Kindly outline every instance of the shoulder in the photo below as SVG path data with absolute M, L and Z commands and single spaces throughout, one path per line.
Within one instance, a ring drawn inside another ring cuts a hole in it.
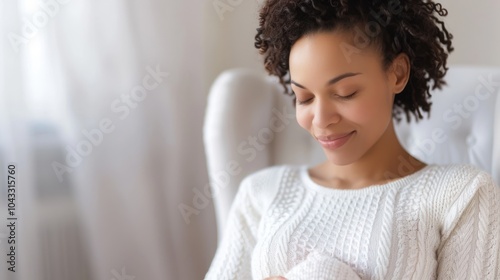
M 472 203 L 476 203 L 478 207 L 493 207 L 500 199 L 500 189 L 495 183 L 489 173 L 477 167 L 467 164 L 449 164 L 445 165 L 436 165 L 434 168 L 435 171 L 431 179 L 435 187 L 434 206 L 438 210 L 443 226 L 445 236 L 449 233 L 467 208 Z
M 495 184 L 491 175 L 487 172 L 475 166 L 468 164 L 446 164 L 442 165 L 434 165 L 434 172 L 431 176 L 430 181 L 436 185 L 437 194 L 441 194 L 440 197 L 446 197 L 451 201 L 455 201 L 459 196 L 463 196 L 463 198 L 470 197 L 481 188 L 494 188 Z
M 300 165 L 275 165 L 264 168 L 251 173 L 244 178 L 241 184 L 243 188 L 246 188 L 246 192 L 251 196 L 262 210 L 266 209 L 270 204 L 278 192 L 279 188 L 283 185 L 283 180 L 294 176 L 298 176 L 300 168 Z
M 473 165 L 469 164 L 439 164 L 434 167 L 441 172 L 443 179 L 451 180 L 452 181 L 461 182 L 469 180 L 477 176 L 487 176 L 491 177 L 489 173 Z

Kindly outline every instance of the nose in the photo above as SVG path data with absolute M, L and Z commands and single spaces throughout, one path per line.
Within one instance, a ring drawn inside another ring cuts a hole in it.
M 339 112 L 336 105 L 333 101 L 326 99 L 328 100 L 317 98 L 317 102 L 315 102 L 313 110 L 313 119 L 312 123 L 314 127 L 321 128 L 327 128 L 329 125 L 338 123 L 341 119 Z

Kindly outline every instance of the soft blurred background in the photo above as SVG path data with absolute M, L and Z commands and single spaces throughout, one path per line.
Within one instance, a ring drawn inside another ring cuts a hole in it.
M 202 140 L 202 130 L 207 94 L 214 79 L 225 69 L 243 67 L 263 71 L 262 62 L 253 45 L 259 7 L 264 0 L 153 0 L 131 1 L 103 0 L 0 0 L 0 261 L 0 279 L 35 280 L 118 280 L 203 279 L 218 244 L 213 202 L 198 193 L 209 183 Z M 455 37 L 456 50 L 449 59 L 451 64 L 460 64 L 500 66 L 499 0 L 468 1 L 462 0 L 442 0 L 443 5 L 450 10 L 445 22 Z M 9 272 L 7 260 L 10 230 L 7 226 L 7 166 L 10 162 L 16 164 L 16 273 Z

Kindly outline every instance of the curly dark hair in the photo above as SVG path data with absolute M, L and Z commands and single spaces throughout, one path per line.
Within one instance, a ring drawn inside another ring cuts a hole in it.
M 421 110 L 430 114 L 430 89 L 440 89 L 446 84 L 444 77 L 448 69 L 446 65 L 449 52 L 453 51 L 451 40 L 453 37 L 445 27 L 444 22 L 436 16 L 447 16 L 447 10 L 443 8 L 441 4 L 423 0 L 365 0 L 267 0 L 260 9 L 259 16 L 259 25 L 255 39 L 255 46 L 264 57 L 264 65 L 267 72 L 278 77 L 285 90 L 285 94 L 296 95 L 286 86 L 290 84 L 289 69 L 289 56 L 292 45 L 302 36 L 317 32 L 338 30 L 352 30 L 357 27 L 363 27 L 368 28 L 375 23 L 379 24 L 379 33 L 373 36 L 373 42 L 379 45 L 383 58 L 383 66 L 385 70 L 399 53 L 404 53 L 409 56 L 411 70 L 409 80 L 404 90 L 395 96 L 393 111 L 393 116 L 398 122 L 402 119 L 398 116 L 404 112 L 409 123 L 411 114 L 415 116 L 417 121 L 423 118 Z

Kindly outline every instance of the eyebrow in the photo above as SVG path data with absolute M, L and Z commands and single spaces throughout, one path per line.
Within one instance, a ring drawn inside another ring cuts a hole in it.
M 331 85 L 343 79 L 361 74 L 363 73 L 356 73 L 348 72 L 333 78 L 328 81 L 325 86 Z M 292 80 L 291 79 L 291 83 L 301 88 L 306 89 L 304 86 Z

